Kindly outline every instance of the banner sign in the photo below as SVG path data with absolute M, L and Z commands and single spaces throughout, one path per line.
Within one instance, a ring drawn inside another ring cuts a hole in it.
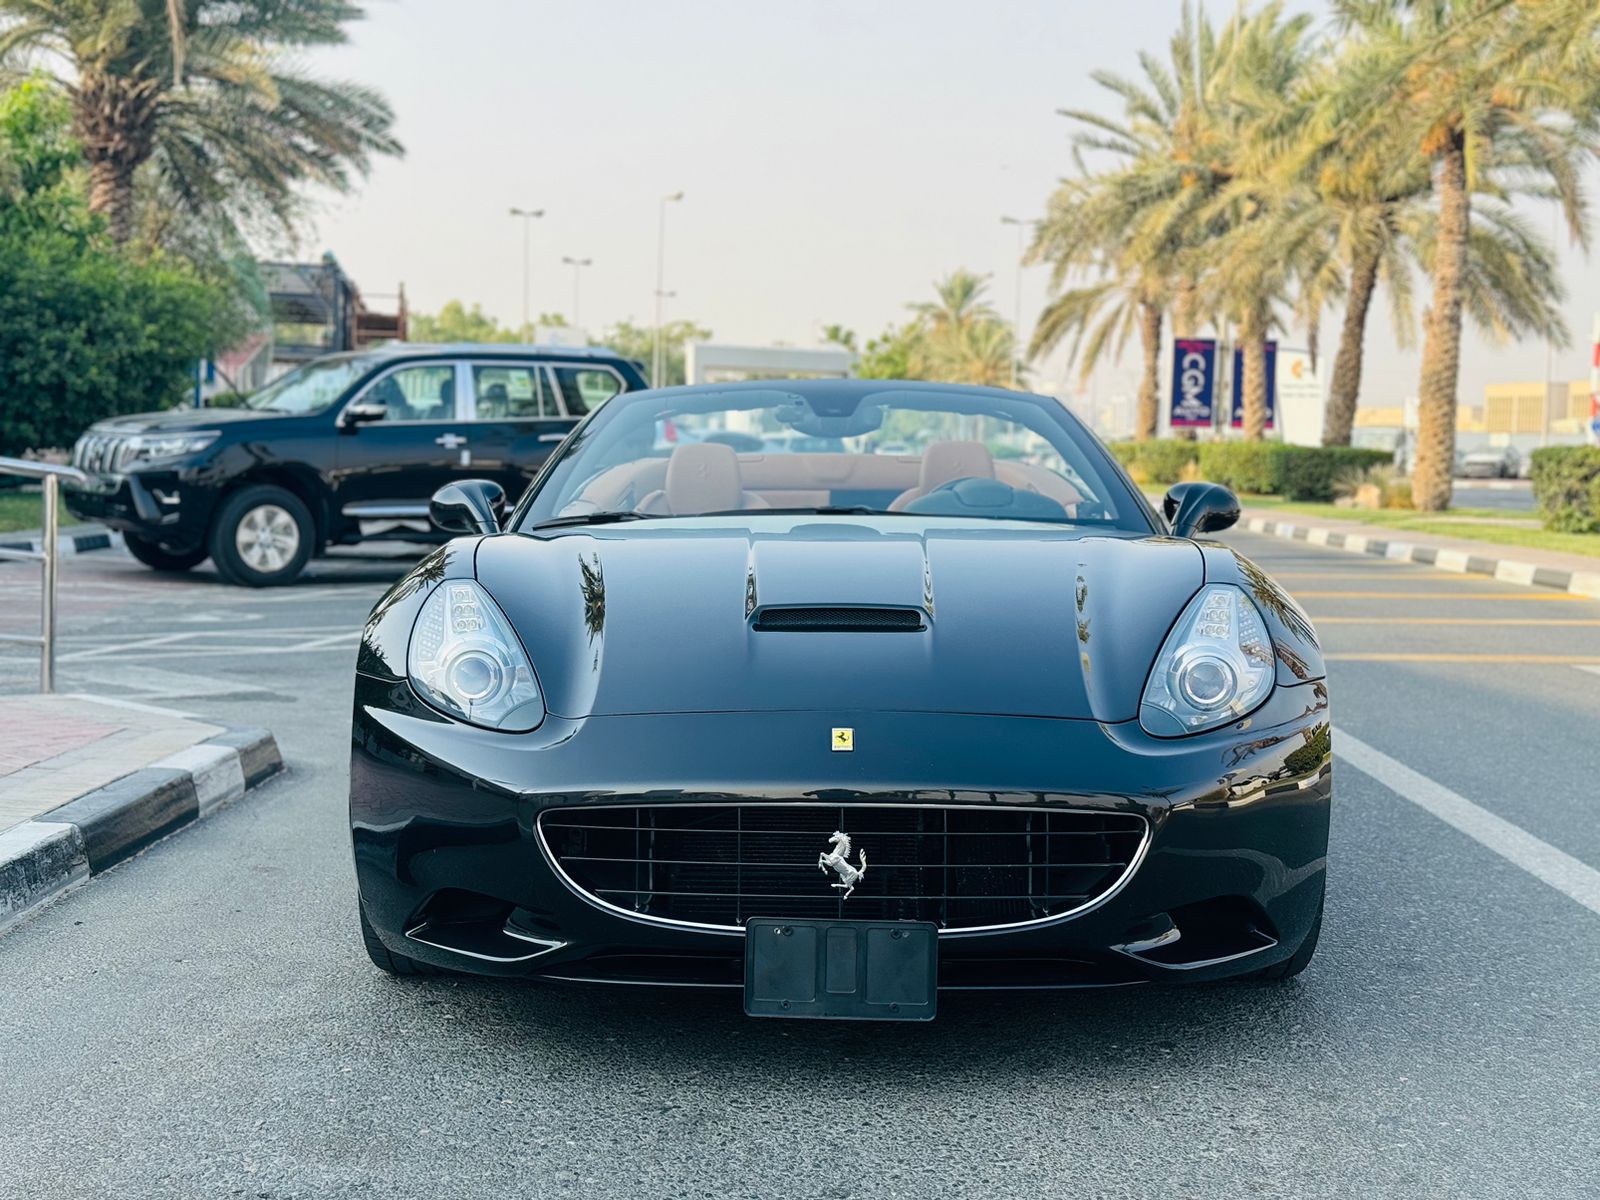
M 1265 347 L 1266 354 L 1265 369 L 1267 395 L 1265 429 L 1271 430 L 1275 429 L 1276 406 L 1276 370 L 1277 342 L 1267 341 Z M 1239 347 L 1234 350 L 1232 369 L 1232 393 L 1231 428 L 1239 429 L 1243 427 L 1243 348 Z
M 1216 343 L 1214 339 L 1176 339 L 1174 345 L 1174 362 L 1170 404 L 1170 424 L 1172 428 L 1210 428 L 1213 423 L 1214 399 L 1216 388 Z

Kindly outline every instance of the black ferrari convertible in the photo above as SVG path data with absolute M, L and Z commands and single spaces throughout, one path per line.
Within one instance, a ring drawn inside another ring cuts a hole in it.
M 462 535 L 420 563 L 376 604 L 360 642 L 354 705 L 351 818 L 363 937 L 375 964 L 398 975 L 453 971 L 572 980 L 739 988 L 751 1015 L 928 1019 L 940 990 L 1063 987 L 1296 975 L 1312 958 L 1322 918 L 1331 783 L 1329 703 L 1319 646 L 1305 613 L 1250 560 L 1204 536 L 1237 520 L 1237 500 L 1215 484 L 1179 483 L 1156 512 L 1102 445 L 1055 399 L 1004 390 L 857 380 L 763 382 L 619 394 L 576 427 L 508 517 L 500 487 L 485 480 L 449 484 L 433 498 L 434 521 Z

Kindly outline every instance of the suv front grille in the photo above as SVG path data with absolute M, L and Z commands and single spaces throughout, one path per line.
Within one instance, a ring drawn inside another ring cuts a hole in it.
M 125 452 L 127 448 L 127 439 L 121 435 L 89 433 L 80 438 L 74 449 L 72 465 L 88 473 L 101 474 L 118 473 L 124 465 Z
M 738 930 L 749 916 L 931 921 L 948 931 L 1020 924 L 1055 917 L 1088 906 L 1114 889 L 1136 862 L 1146 838 L 1147 822 L 1139 815 L 1057 808 L 927 807 L 904 805 L 823 805 L 796 802 L 748 805 L 578 806 L 547 810 L 539 818 L 539 832 L 553 861 L 576 888 L 600 903 L 651 919 Z M 850 864 L 856 867 L 864 850 L 868 869 L 846 900 L 838 873 L 817 863 L 837 830 L 851 839 Z

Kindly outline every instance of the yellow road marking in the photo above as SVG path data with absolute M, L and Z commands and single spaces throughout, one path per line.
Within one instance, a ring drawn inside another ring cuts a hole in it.
M 1333 598 L 1447 601 L 1472 600 L 1527 602 L 1560 602 L 1583 601 L 1591 598 L 1572 593 L 1555 591 L 1526 593 L 1520 592 L 1415 592 L 1308 590 L 1292 592 L 1297 599 L 1310 597 Z
M 1282 571 L 1270 572 L 1274 579 L 1328 580 L 1369 578 L 1384 572 L 1368 570 L 1351 571 Z M 1423 568 L 1397 576 L 1396 581 L 1401 582 L 1416 579 L 1443 579 L 1466 580 L 1480 582 L 1494 577 L 1481 573 L 1468 574 Z
M 1600 626 L 1600 619 L 1536 618 L 1407 617 L 1359 617 L 1318 615 L 1311 618 L 1316 625 L 1346 624 L 1361 625 L 1417 625 L 1587 627 Z
M 1394 653 L 1376 652 L 1358 652 L 1326 655 L 1326 659 L 1334 661 L 1384 662 L 1491 663 L 1574 665 L 1600 665 L 1600 656 L 1521 654 Z

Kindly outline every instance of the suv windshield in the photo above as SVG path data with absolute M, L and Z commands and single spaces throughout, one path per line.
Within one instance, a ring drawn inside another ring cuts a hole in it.
M 301 415 L 319 411 L 334 403 L 351 383 L 370 368 L 372 360 L 365 356 L 332 356 L 308 362 L 244 399 L 242 407 L 258 411 L 287 413 Z
M 1021 393 L 922 386 L 827 383 L 660 391 L 616 396 L 582 426 L 521 506 L 517 527 L 763 511 L 977 517 L 1089 525 L 1150 532 L 1150 520 L 1102 448 L 1056 400 Z

